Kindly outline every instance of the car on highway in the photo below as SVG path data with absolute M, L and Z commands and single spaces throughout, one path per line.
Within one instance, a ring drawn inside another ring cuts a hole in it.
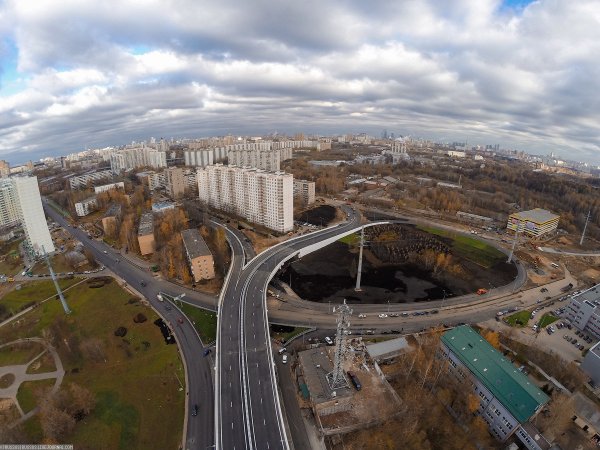
M 179 324 L 183 324 L 183 319 L 182 317 L 178 317 L 177 320 Z
M 108 253 L 107 250 L 103 250 L 103 253 L 106 254 Z
M 391 317 L 399 317 L 399 314 L 397 313 L 392 313 L 388 315 Z
M 196 404 L 194 404 L 192 410 L 191 415 L 195 417 L 196 415 L 197 417 L 198 411 L 198 405 Z
M 334 343 L 332 339 L 328 336 L 325 336 L 324 341 L 325 339 L 325 342 L 329 345 L 333 345 Z
M 142 287 L 146 287 L 146 285 L 147 285 L 145 281 L 142 280 L 140 283 L 140 284 Z
M 206 356 L 210 354 L 211 353 L 211 349 L 210 348 L 206 348 L 203 353 L 203 356 Z
M 282 363 L 285 364 L 286 364 L 288 360 L 288 356 L 287 354 L 283 354 L 282 359 Z
M 379 314 L 378 317 L 381 318 L 387 318 L 388 316 L 389 315 L 385 314 L 381 313 L 383 314 Z
M 358 318 L 366 318 L 367 316 L 368 315 L 362 313 L 358 315 Z

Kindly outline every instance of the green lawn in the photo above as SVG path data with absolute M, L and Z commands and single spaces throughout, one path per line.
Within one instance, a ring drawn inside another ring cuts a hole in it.
M 176 346 L 166 345 L 159 328 L 152 323 L 159 317 L 152 309 L 144 306 L 113 282 L 101 288 L 93 289 L 86 283 L 73 287 L 67 298 L 73 314 L 65 316 L 59 301 L 49 301 L 25 315 L 25 320 L 17 326 L 0 327 L 0 343 L 24 337 L 42 336 L 42 330 L 51 331 L 55 338 L 54 344 L 62 360 L 66 373 L 63 383 L 75 383 L 91 390 L 96 396 L 97 405 L 92 414 L 77 424 L 74 434 L 67 439 L 78 448 L 144 449 L 151 448 L 177 449 L 181 440 L 184 411 L 185 391 L 179 388 L 185 379 L 184 370 Z M 38 419 L 33 419 L 32 423 L 25 426 L 31 440 L 40 443 L 41 437 Z M 92 357 L 83 344 L 94 340 L 100 343 L 101 356 Z M 46 283 L 46 293 L 39 286 L 35 294 L 44 297 L 52 294 L 51 283 Z M 114 336 L 114 331 L 121 325 L 129 330 L 123 338 Z M 142 323 L 134 323 L 133 318 L 139 313 L 144 314 L 148 320 Z M 21 395 L 26 404 L 32 394 L 26 388 Z
M 19 244 L 24 240 L 20 239 L 8 243 L 2 246 L 0 250 L 0 255 L 4 255 L 4 261 L 0 261 L 0 274 L 4 274 L 8 276 L 14 275 L 20 272 L 22 268 L 22 259 L 20 255 L 18 250 Z
M 307 330 L 307 328 L 300 327 L 296 327 L 291 331 L 287 333 L 275 333 L 274 332 L 273 337 L 283 343 L 285 343 L 290 339 L 295 336 Z
M 545 313 L 542 317 L 538 322 L 539 328 L 543 328 L 551 324 L 559 319 L 560 318 L 555 316 L 550 313 Z
M 44 346 L 36 342 L 29 342 L 27 343 L 20 343 L 1 348 L 0 349 L 0 366 L 13 365 L 20 365 L 25 364 L 44 351 Z
M 450 231 L 424 226 L 419 226 L 418 228 L 429 233 L 450 239 L 453 251 L 458 255 L 475 263 L 484 267 L 488 268 L 501 261 L 507 256 L 502 252 L 484 242 L 477 239 Z
M 14 284 L 22 286 L 19 290 L 15 289 L 0 299 L 0 307 L 4 307 L 6 311 L 10 312 L 14 314 L 20 311 L 26 305 L 33 302 L 39 302 L 57 293 L 51 280 L 45 280 L 43 281 L 19 282 Z M 80 277 L 71 279 L 63 279 L 59 280 L 59 284 L 63 290 L 81 281 Z M 68 300 L 70 295 L 68 291 L 64 294 Z
M 207 344 L 216 340 L 217 317 L 215 313 L 201 309 L 186 303 L 181 303 L 181 309 L 187 317 L 191 319 L 204 344 Z
M 36 393 L 39 389 L 44 390 L 51 388 L 55 383 L 55 378 L 50 379 L 33 381 L 26 381 L 20 385 L 17 394 L 17 399 L 22 410 L 26 413 L 34 409 L 37 404 Z
M 522 327 L 527 326 L 528 322 L 531 317 L 531 311 L 523 310 L 511 315 L 506 317 L 505 320 L 510 326 L 518 327 Z
M 354 233 L 341 238 L 339 241 L 348 245 L 356 245 L 358 244 L 360 240 L 360 236 L 358 234 Z

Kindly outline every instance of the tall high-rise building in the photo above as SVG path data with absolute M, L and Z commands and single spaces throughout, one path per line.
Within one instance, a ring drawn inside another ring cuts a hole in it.
M 30 252 L 38 256 L 45 252 L 50 253 L 55 251 L 55 249 L 47 224 L 41 200 L 37 179 L 34 175 L 33 177 L 15 177 L 11 179 L 13 184 L 18 211 L 20 221 L 26 236 L 26 244 Z
M 293 176 L 284 172 L 267 172 L 262 170 L 217 164 L 197 171 L 199 198 L 211 207 L 235 214 L 256 223 L 281 233 L 287 232 L 293 229 Z
M 0 160 L 0 178 L 7 178 L 10 174 L 10 166 L 8 162 L 4 160 Z
M 142 167 L 150 167 L 154 168 L 167 167 L 167 157 L 166 152 L 157 150 L 147 147 L 136 147 L 132 148 L 126 149 L 110 154 L 111 171 L 114 173 L 118 173 L 122 171 Z
M 2 228 L 16 225 L 20 222 L 18 205 L 13 183 L 11 179 L 5 179 L 0 181 L 0 228 Z

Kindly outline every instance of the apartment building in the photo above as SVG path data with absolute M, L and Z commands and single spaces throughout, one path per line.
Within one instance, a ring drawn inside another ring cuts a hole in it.
M 571 297 L 570 301 L 566 308 L 566 316 L 573 326 L 582 331 L 587 332 L 600 339 L 600 283 L 589 289 Z
M 166 183 L 166 190 L 168 195 L 173 199 L 177 199 L 183 196 L 185 189 L 185 185 L 184 170 L 181 168 L 170 168 L 164 170 L 164 175 Z
M 119 189 L 124 190 L 124 182 L 115 182 L 117 183 L 112 183 L 99 186 L 95 187 L 94 190 L 96 194 L 108 191 L 112 189 Z
M 182 237 L 188 261 L 194 282 L 197 282 L 201 280 L 208 280 L 214 278 L 215 274 L 214 269 L 214 260 L 209 248 L 197 229 L 189 229 L 181 232 Z
M 166 152 L 147 147 L 138 147 L 120 150 L 111 154 L 110 157 L 111 171 L 116 174 L 126 170 L 134 169 L 140 167 L 145 167 L 158 168 L 167 167 L 167 156 Z
M 82 217 L 86 216 L 93 212 L 97 206 L 97 202 L 96 197 L 90 197 L 80 202 L 75 203 L 75 209 L 77 216 Z
M 315 203 L 315 182 L 304 180 L 293 180 L 293 190 L 295 198 L 300 198 L 304 205 L 309 205 Z
M 185 166 L 204 167 L 211 165 L 215 162 L 214 157 L 214 153 L 212 149 L 202 149 L 198 150 L 184 150 L 184 160 Z
M 10 166 L 8 162 L 4 160 L 0 160 L 0 178 L 5 178 L 9 177 L 10 173 Z
M 88 172 L 80 175 L 75 175 L 67 178 L 69 185 L 72 190 L 86 188 L 90 183 L 94 184 L 98 182 L 104 181 L 113 177 L 113 172 L 108 169 L 102 170 Z
M 548 396 L 528 380 L 527 376 L 517 370 L 514 365 L 488 343 L 482 336 L 469 326 L 460 326 L 443 333 L 440 344 L 440 355 L 448 361 L 450 372 L 465 388 L 465 396 L 469 389 L 480 398 L 478 413 L 487 424 L 492 435 L 504 443 L 514 433 L 528 450 L 541 450 L 549 447 L 546 441 L 529 421 L 537 415 L 549 400 Z
M 47 224 L 43 208 L 37 180 L 37 176 L 29 177 L 24 176 L 11 178 L 13 185 L 19 219 L 25 233 L 27 250 L 33 255 L 39 256 L 45 253 L 53 253 L 55 249 Z
M 141 255 L 146 255 L 154 253 L 156 250 L 156 244 L 154 236 L 154 229 L 153 214 L 150 212 L 141 215 L 139 224 L 138 233 L 138 242 L 140 250 Z
M 523 233 L 531 237 L 538 237 L 553 232 L 557 229 L 560 217 L 559 216 L 541 208 L 534 208 L 536 209 L 511 214 L 508 219 L 507 229 L 517 232 L 518 231 Z
M 285 233 L 293 229 L 293 175 L 282 172 L 267 172 L 262 170 L 218 164 L 197 170 L 199 199 L 210 206 L 245 218 L 250 221 L 280 233 Z
M 156 202 L 152 204 L 152 211 L 155 213 L 161 213 L 165 212 L 169 210 L 174 210 L 176 205 L 172 202 L 164 201 L 162 202 Z
M 281 154 L 279 150 L 263 149 L 248 150 L 246 149 L 233 149 L 228 151 L 228 162 L 230 165 L 234 165 L 242 167 L 251 167 L 271 171 L 276 171 L 280 170 Z
M 117 232 L 117 222 L 121 219 L 122 209 L 121 204 L 117 203 L 112 203 L 105 213 L 101 221 L 102 222 L 103 230 L 106 235 L 111 236 Z
M 20 221 L 19 209 L 13 182 L 11 179 L 2 179 L 0 182 L 0 228 L 4 228 L 17 225 Z

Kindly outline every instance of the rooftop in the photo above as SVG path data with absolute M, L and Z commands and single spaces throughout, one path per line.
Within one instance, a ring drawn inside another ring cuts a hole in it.
M 152 213 L 148 212 L 141 215 L 139 225 L 138 232 L 138 236 L 143 236 L 148 235 L 153 233 L 154 226 L 153 221 L 153 217 Z
M 201 256 L 212 256 L 210 250 L 202 237 L 197 229 L 189 229 L 181 232 L 181 233 L 186 250 L 191 261 L 192 260 Z
M 549 401 L 549 397 L 533 384 L 505 358 L 485 340 L 482 336 L 469 326 L 460 326 L 448 331 L 443 334 L 442 341 L 489 391 L 497 398 L 520 423 L 526 422 L 538 409 L 542 405 Z
M 518 220 L 529 221 L 539 224 L 559 219 L 559 216 L 548 211 L 540 208 L 535 208 L 535 209 L 527 211 L 518 212 L 510 215 Z
M 121 204 L 117 203 L 112 203 L 104 215 L 104 217 L 113 217 L 121 214 L 121 208 L 122 210 Z
M 410 347 L 407 341 L 403 336 L 398 338 L 367 345 L 367 350 L 372 358 L 377 358 L 390 355 L 401 352 L 405 350 L 410 349 Z

